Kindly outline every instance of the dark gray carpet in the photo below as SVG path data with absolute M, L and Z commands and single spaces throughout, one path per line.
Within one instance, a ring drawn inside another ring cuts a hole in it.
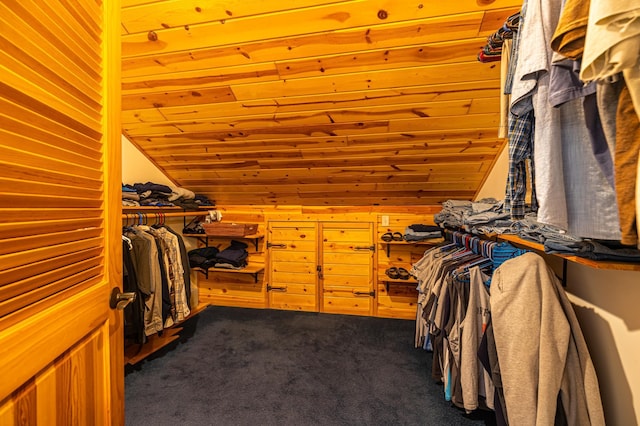
M 414 325 L 412 321 L 285 311 L 210 307 L 185 324 L 182 339 L 128 370 L 126 376 L 126 425 L 469 425 L 490 424 L 493 416 L 486 413 L 467 415 L 444 400 L 441 386 L 429 378 L 431 354 L 413 347 Z

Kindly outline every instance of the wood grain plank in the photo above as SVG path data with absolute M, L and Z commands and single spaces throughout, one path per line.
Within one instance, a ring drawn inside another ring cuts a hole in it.
M 157 103 L 148 96 L 132 96 L 127 102 L 131 103 L 128 107 L 138 105 L 140 109 L 123 111 L 122 122 L 128 123 L 209 119 L 228 117 L 230 121 L 242 116 L 291 112 L 326 111 L 359 107 L 369 107 L 410 103 L 421 103 L 467 99 L 480 99 L 497 96 L 499 84 L 497 80 L 488 80 L 484 82 L 484 88 L 478 88 L 478 82 L 373 90 L 354 92 L 311 95 L 307 96 L 269 99 L 253 101 L 226 101 L 224 97 L 214 98 L 213 103 L 200 103 L 200 97 L 211 99 L 199 92 L 195 99 L 185 94 L 174 101 L 169 99 L 169 94 L 157 94 L 164 103 Z M 215 88 L 211 91 L 228 90 L 225 95 L 230 99 L 234 98 L 229 88 Z M 185 106 L 172 106 L 181 101 Z M 149 108 L 154 103 L 157 107 Z
M 324 184 L 336 184 L 393 183 L 398 184 L 403 183 L 422 182 L 426 184 L 466 184 L 473 184 L 476 188 L 482 181 L 484 173 L 461 172 L 457 173 L 442 173 L 438 174 L 427 171 L 423 173 L 411 172 L 397 172 L 393 174 L 386 174 L 380 173 L 376 175 L 362 171 L 361 173 L 348 176 L 321 175 L 317 174 L 311 177 L 291 177 L 271 178 L 241 177 L 215 178 L 203 180 L 184 180 L 180 182 L 185 186 L 190 188 L 197 193 L 209 191 L 212 185 L 234 185 L 242 178 L 243 185 L 259 185 L 271 187 L 285 183 L 291 185 Z
M 261 176 L 269 178 L 280 179 L 281 182 L 286 182 L 289 178 L 298 179 L 305 179 L 319 176 L 335 178 L 335 177 L 354 178 L 370 175 L 391 176 L 399 172 L 410 173 L 450 173 L 455 170 L 461 171 L 456 162 L 451 163 L 429 164 L 404 164 L 400 166 L 393 165 L 371 166 L 331 167 L 309 169 L 293 169 L 243 170 L 230 170 L 218 168 L 198 171 L 181 169 L 176 170 L 171 173 L 181 179 L 196 179 L 215 182 L 217 178 L 221 177 L 242 179 L 247 176 Z M 463 170 L 473 173 L 487 173 L 490 161 L 466 162 Z
M 351 52 L 337 55 L 315 56 L 289 61 L 276 61 L 276 67 L 280 78 L 295 78 L 357 72 L 365 72 L 377 70 L 401 68 L 434 64 L 442 64 L 475 61 L 478 52 L 486 43 L 486 37 L 428 44 L 421 44 L 413 46 Z
M 383 23 L 328 32 L 275 38 L 261 41 L 240 43 L 236 42 L 226 46 L 208 47 L 148 55 L 124 57 L 122 64 L 124 77 L 165 74 L 180 71 L 226 67 L 254 63 L 292 60 L 321 55 L 337 55 L 371 49 L 383 49 L 401 46 L 409 46 L 418 43 L 428 43 L 477 37 L 484 11 L 448 16 L 440 16 L 424 19 L 417 19 L 388 24 Z
M 335 143 L 311 144 L 298 147 L 293 144 L 263 145 L 251 147 L 239 146 L 230 147 L 226 149 L 206 144 L 189 148 L 185 147 L 176 154 L 177 145 L 173 150 L 169 147 L 154 151 L 154 157 L 157 162 L 187 161 L 193 159 L 194 155 L 214 161 L 226 161 L 234 159 L 283 158 L 305 158 L 338 156 L 350 154 L 357 155 L 367 154 L 376 155 L 381 153 L 410 154 L 422 155 L 426 153 L 430 154 L 485 151 L 494 151 L 502 147 L 502 142 L 496 139 L 492 140 L 462 140 L 426 142 L 407 138 L 392 140 L 384 140 L 367 144 L 357 144 L 349 145 L 340 141 Z
M 284 3 L 277 0 L 254 2 L 248 2 L 241 0 L 235 0 L 227 1 L 223 4 L 214 3 L 208 4 L 198 0 L 171 0 L 159 2 L 124 2 L 122 10 L 122 18 L 123 24 L 129 33 L 144 32 L 156 29 L 162 29 L 186 26 L 214 21 L 223 21 L 251 16 L 260 14 L 282 12 L 287 10 L 311 7 L 344 2 L 337 0 L 295 0 Z
M 199 140 L 199 144 L 194 148 L 198 151 L 201 146 L 202 150 L 197 152 L 232 152 L 242 149 L 285 149 L 335 147 L 363 145 L 368 146 L 384 143 L 394 143 L 410 141 L 420 143 L 429 143 L 465 141 L 479 141 L 496 140 L 495 134 L 488 129 L 455 129 L 447 131 L 437 130 L 423 130 L 408 132 L 392 133 L 388 132 L 341 136 L 327 136 L 279 138 L 264 138 L 257 140 L 236 140 L 232 139 L 210 140 Z M 135 143 L 147 152 L 153 155 L 165 152 L 174 152 L 195 147 L 192 139 L 188 135 L 184 137 L 173 137 L 166 139 L 161 136 L 132 139 Z
M 482 64 L 476 61 L 454 64 L 448 64 L 424 66 L 418 66 L 407 69 L 386 70 L 330 76 L 313 77 L 270 82 L 239 85 L 233 85 L 232 90 L 237 100 L 244 101 L 265 98 L 311 95 L 326 93 L 328 86 L 334 92 L 349 92 L 359 90 L 370 90 L 400 87 L 405 87 L 408 81 L 417 86 L 490 80 L 494 80 L 499 77 L 499 68 L 494 64 Z
M 162 108 L 166 106 L 178 107 L 182 106 L 191 111 L 198 108 L 196 105 L 205 104 L 228 103 L 236 100 L 234 95 L 229 86 L 222 86 L 202 89 L 189 89 L 181 91 L 176 91 L 123 95 L 122 100 L 122 108 L 124 112 L 131 111 L 127 116 L 133 116 L 134 120 L 126 120 L 122 123 L 129 122 L 148 121 L 164 121 L 165 117 L 162 112 L 155 110 L 157 108 Z M 147 119 L 145 114 L 136 111 L 140 109 L 148 109 L 153 107 L 156 114 L 156 120 L 151 120 Z
M 139 132 L 151 128 L 167 132 L 172 126 L 185 131 L 198 131 L 205 128 L 209 130 L 232 130 L 249 129 L 265 127 L 286 127 L 321 124 L 357 122 L 362 122 L 380 119 L 388 120 L 419 117 L 456 116 L 467 115 L 470 111 L 472 99 L 462 99 L 460 100 L 403 104 L 329 110 L 304 113 L 283 113 L 256 115 L 233 119 L 226 119 L 216 118 L 211 122 L 205 117 L 200 117 L 197 124 L 192 121 L 165 121 L 161 124 L 137 123 L 126 124 L 126 130 L 128 134 L 135 135 Z M 491 101 L 483 100 L 477 100 L 475 109 L 481 112 L 488 110 L 494 112 L 498 110 L 494 108 L 500 101 L 496 98 Z
M 122 78 L 122 93 L 126 96 L 160 91 L 193 90 L 215 86 L 271 81 L 278 80 L 278 73 L 273 63 L 259 63 L 232 67 L 221 70 L 202 70 L 173 73 L 169 76 L 163 75 L 157 77 L 153 76 L 126 78 Z
M 454 191 L 465 190 L 472 191 L 476 190 L 480 182 L 449 182 L 445 183 L 439 182 L 429 182 L 413 181 L 415 182 L 373 183 L 352 183 L 298 184 L 258 185 L 243 185 L 236 188 L 231 188 L 227 185 L 207 185 L 200 187 L 195 186 L 194 190 L 199 193 L 204 192 L 213 192 L 220 196 L 237 194 L 238 196 L 249 195 L 252 193 L 292 193 L 319 192 L 329 189 L 335 193 L 345 192 L 343 193 L 358 191 L 366 192 L 403 190 L 404 191 L 414 191 L 417 193 L 426 192 L 435 190 L 440 191 L 449 190 Z
M 316 117 L 310 125 L 287 126 L 270 126 L 274 120 L 262 122 L 263 126 L 239 130 L 232 130 L 226 129 L 229 125 L 222 121 L 214 125 L 202 122 L 192 122 L 176 124 L 154 123 L 142 128 L 135 125 L 123 125 L 123 129 L 131 138 L 142 137 L 148 137 L 154 135 L 162 135 L 167 138 L 175 137 L 179 138 L 190 137 L 196 140 L 214 140 L 224 138 L 251 138 L 255 139 L 292 137 L 329 135 L 334 136 L 342 134 L 378 133 L 388 131 L 388 120 L 379 120 L 363 122 L 343 123 L 331 123 L 328 118 Z
M 486 5 L 478 3 L 474 0 L 463 0 L 456 2 L 446 2 L 432 3 L 427 7 L 421 7 L 406 0 L 369 0 L 308 8 L 294 9 L 284 13 L 265 13 L 243 19 L 230 19 L 156 31 L 157 38 L 151 42 L 147 37 L 147 32 L 123 36 L 122 52 L 124 57 L 136 55 L 148 55 L 166 52 L 210 47 L 213 39 L 218 46 L 283 37 L 371 25 L 373 15 L 382 10 L 384 19 L 379 19 L 379 23 L 393 23 L 402 21 L 486 10 Z M 495 0 L 491 5 L 492 9 L 521 6 L 517 0 Z

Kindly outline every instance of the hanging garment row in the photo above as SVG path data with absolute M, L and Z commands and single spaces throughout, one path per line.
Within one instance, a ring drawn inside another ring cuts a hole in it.
M 490 242 L 462 232 L 445 231 L 449 244 L 429 249 L 410 271 L 418 281 L 419 294 L 416 326 L 415 345 L 434 352 L 431 373 L 435 381 L 443 383 L 445 399 L 468 412 L 478 409 L 495 410 L 497 425 L 539 424 L 566 424 L 604 424 L 601 401 L 594 369 L 573 309 L 558 279 L 540 256 L 514 247 L 507 243 Z
M 184 242 L 181 236 L 165 224 L 162 219 L 153 225 L 138 224 L 131 226 L 127 223 L 123 229 L 123 241 L 124 291 L 135 292 L 139 303 L 130 304 L 125 310 L 125 336 L 139 344 L 145 343 L 147 337 L 186 319 L 191 311 L 191 286 L 189 260 Z

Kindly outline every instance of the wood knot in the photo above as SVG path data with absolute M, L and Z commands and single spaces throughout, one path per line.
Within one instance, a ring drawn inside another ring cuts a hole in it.
M 149 31 L 148 34 L 148 40 L 154 42 L 158 40 L 158 37 L 155 31 Z
M 378 11 L 377 16 L 378 18 L 382 20 L 387 19 L 388 15 L 387 11 L 381 9 L 381 10 Z

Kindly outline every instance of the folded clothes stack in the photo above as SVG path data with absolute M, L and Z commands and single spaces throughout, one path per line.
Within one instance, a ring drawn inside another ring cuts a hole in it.
M 407 241 L 420 241 L 428 239 L 441 238 L 442 236 L 442 230 L 439 226 L 418 224 L 413 224 L 406 227 L 405 230 L 404 239 Z
M 247 264 L 248 253 L 246 249 L 248 245 L 240 241 L 232 240 L 229 246 L 221 251 L 215 247 L 209 247 L 194 249 L 188 252 L 190 267 L 199 267 L 205 269 L 212 267 L 239 270 L 245 268 Z
M 494 199 L 484 199 L 477 202 L 458 200 L 449 200 L 444 202 L 442 211 L 434 215 L 434 222 L 444 228 L 462 229 L 467 232 L 474 234 L 513 234 L 525 240 L 543 244 L 545 253 L 554 254 L 566 254 L 601 261 L 608 260 L 613 261 L 640 262 L 640 250 L 627 246 L 622 245 L 619 241 L 608 241 L 588 239 L 573 235 L 560 228 L 538 222 L 535 213 L 527 213 L 523 219 L 511 220 L 509 213 L 505 211 L 503 201 L 498 201 Z
M 165 207 L 178 206 L 190 210 L 196 210 L 201 206 L 215 206 L 205 195 L 197 195 L 188 189 L 149 182 L 144 183 L 126 184 L 122 184 L 122 205 L 131 207 L 138 206 L 146 206 Z

